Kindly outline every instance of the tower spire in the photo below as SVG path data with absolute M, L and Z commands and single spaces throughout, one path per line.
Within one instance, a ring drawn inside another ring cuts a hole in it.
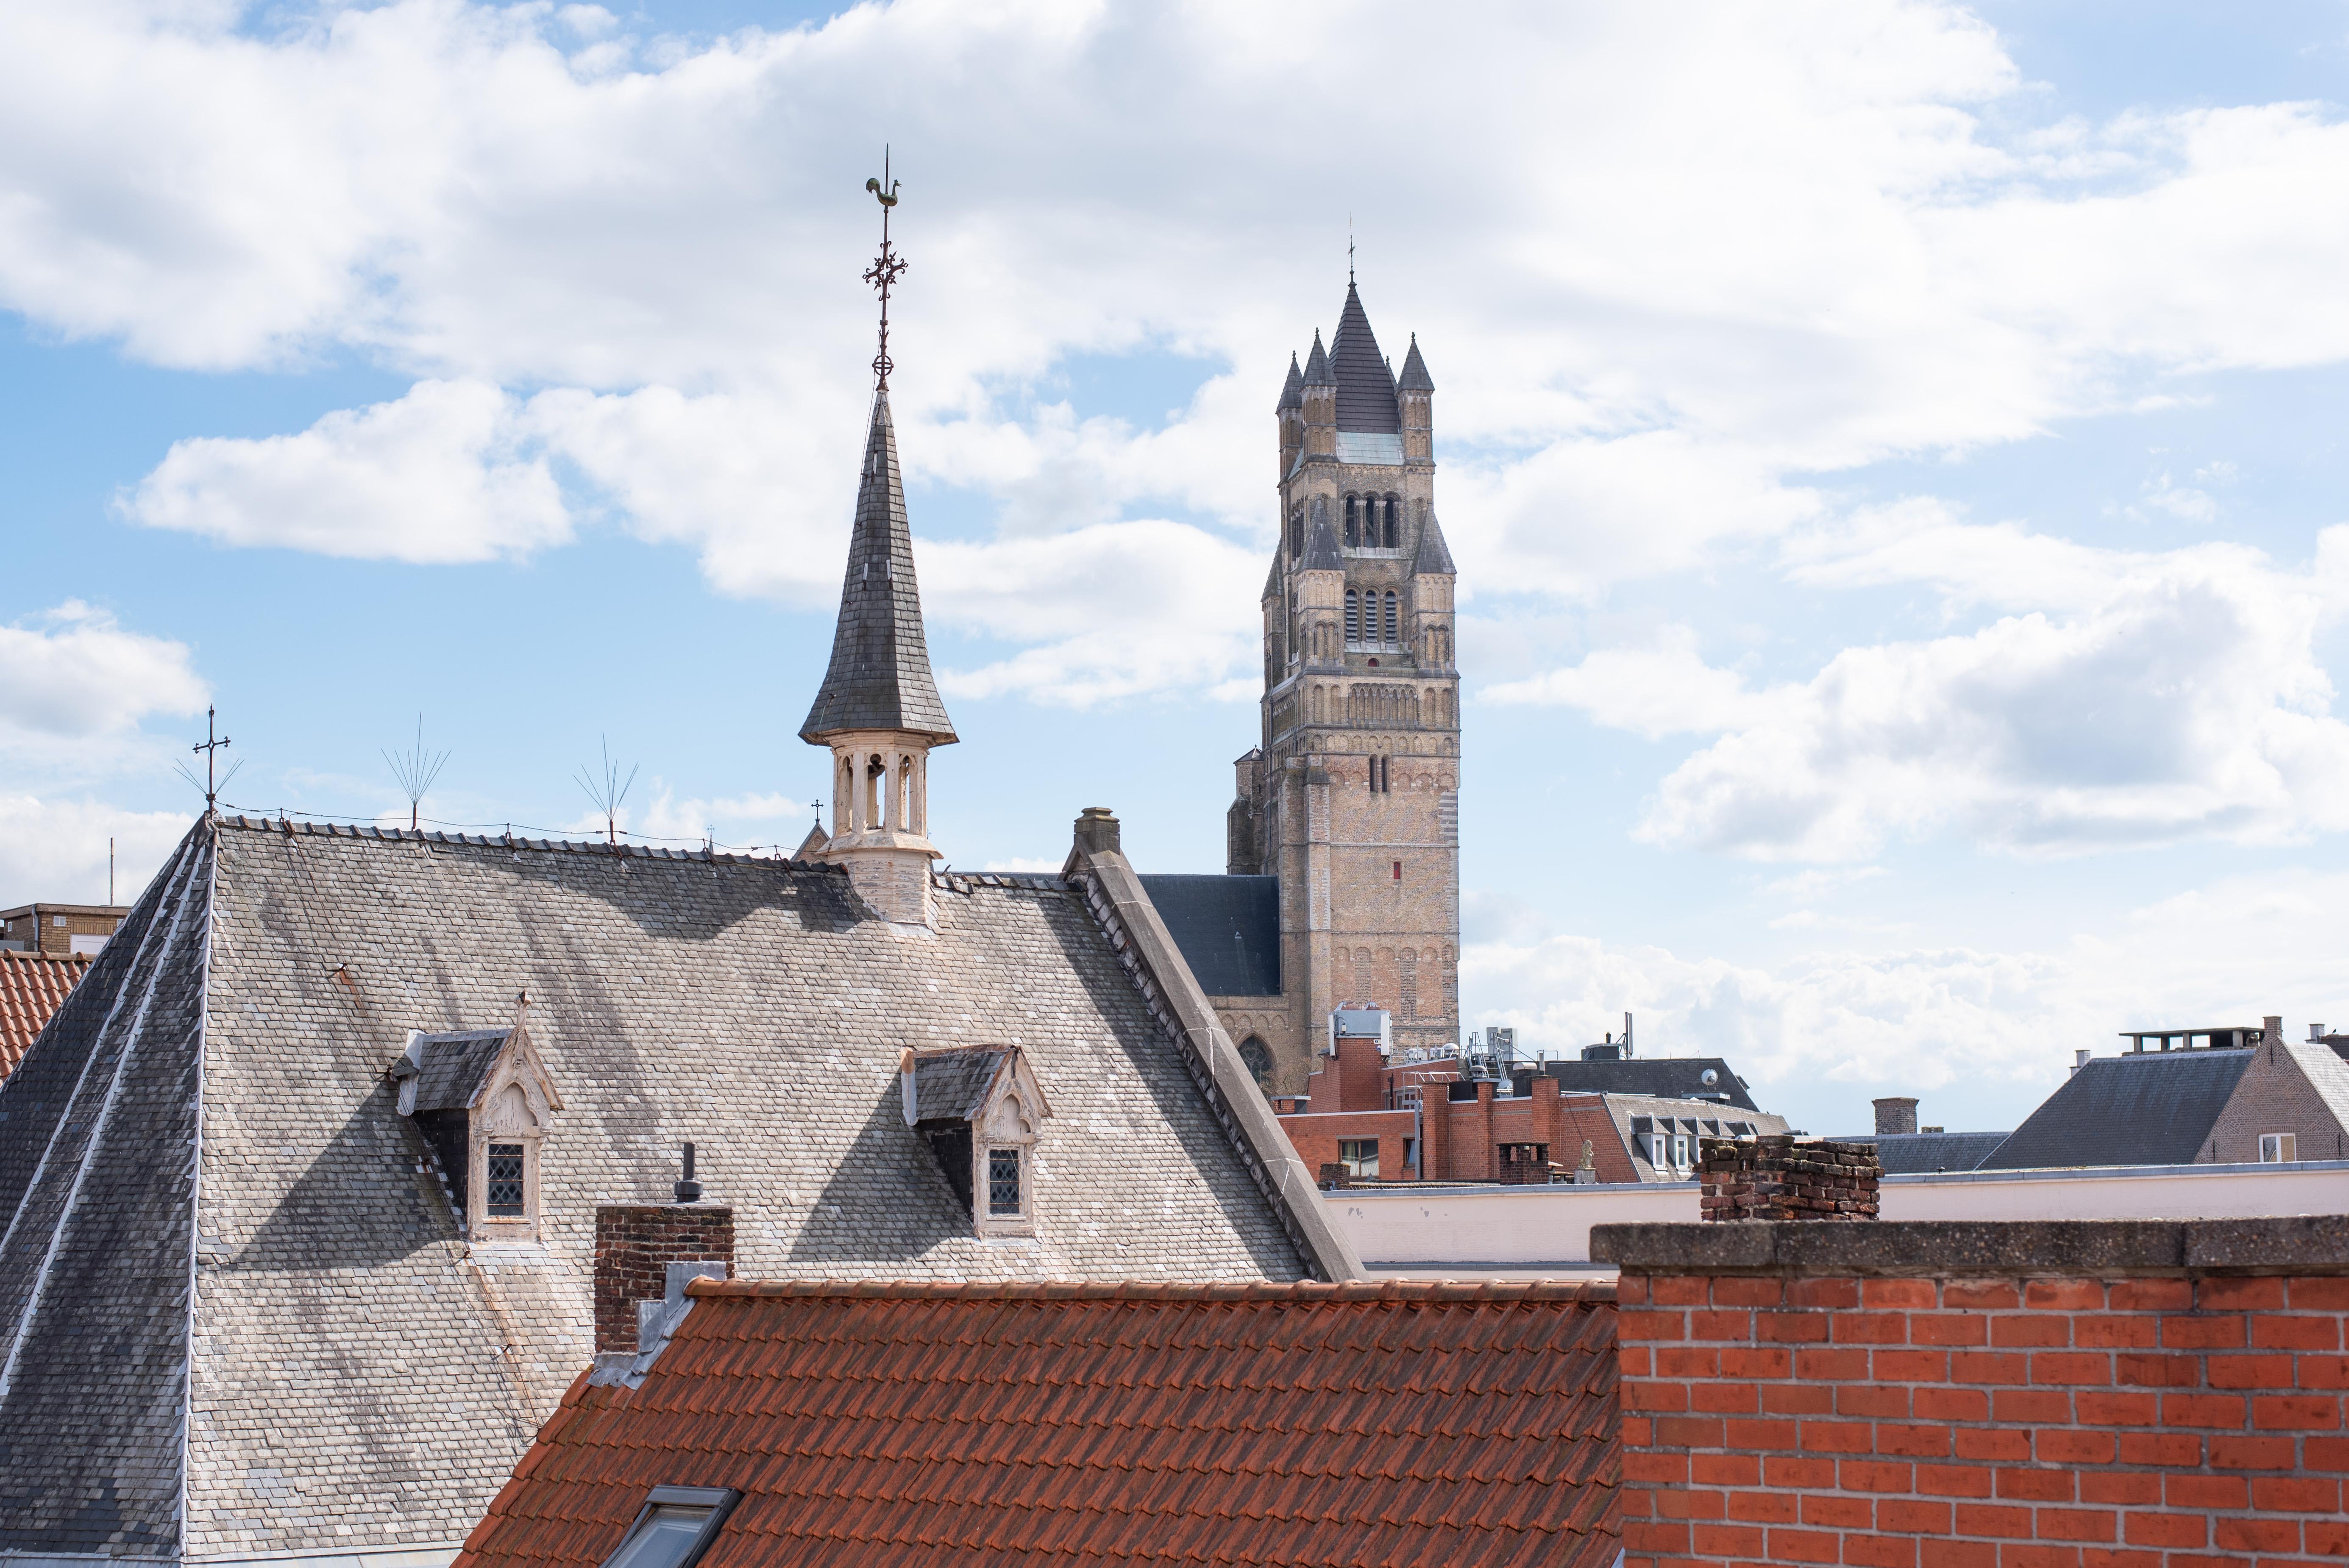
M 887 305 L 892 286 L 906 264 L 893 253 L 887 228 L 897 186 L 876 179 L 866 182 L 884 206 L 882 253 L 864 277 L 880 292 L 880 346 L 874 363 L 875 384 L 833 647 L 824 678 L 799 733 L 803 740 L 833 751 L 833 808 L 831 832 L 812 831 L 800 854 L 843 865 L 867 903 L 890 921 L 928 924 L 936 919 L 928 864 L 938 853 L 927 839 L 929 750 L 957 739 L 937 692 L 927 653 L 888 393 Z

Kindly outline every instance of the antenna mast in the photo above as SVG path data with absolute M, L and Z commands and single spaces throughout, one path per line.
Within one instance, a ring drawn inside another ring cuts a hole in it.
M 206 760 L 206 771 L 201 785 L 205 796 L 208 816 L 215 811 L 219 791 L 243 766 L 241 761 L 233 765 L 223 774 L 216 773 L 217 751 L 232 744 L 231 738 L 216 733 L 216 708 L 207 706 L 207 741 L 191 747 L 191 752 L 204 754 Z M 186 763 L 182 762 L 177 766 L 178 774 L 192 784 L 199 782 Z
M 897 203 L 898 182 L 890 178 L 889 150 L 885 143 L 885 171 L 882 177 L 866 181 L 866 189 L 875 195 L 882 208 L 883 221 L 880 252 L 875 263 L 863 273 L 863 280 L 877 289 L 880 304 L 878 351 L 873 364 L 878 389 L 885 393 L 888 376 L 894 366 L 887 351 L 889 299 L 894 284 L 908 264 L 893 252 L 889 230 L 890 212 Z

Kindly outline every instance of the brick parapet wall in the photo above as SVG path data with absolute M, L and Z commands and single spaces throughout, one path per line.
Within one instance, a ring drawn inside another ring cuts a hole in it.
M 636 1302 L 663 1300 L 667 1293 L 667 1267 L 671 1263 L 723 1262 L 732 1274 L 735 1252 L 732 1212 L 724 1206 L 678 1205 L 609 1205 L 597 1208 L 594 1266 L 595 1351 L 633 1353 L 638 1348 Z
M 2232 1265 L 2196 1266 L 2195 1224 L 1600 1226 L 1595 1250 L 1619 1262 L 1626 1568 L 1780 1563 L 1868 1564 L 1872 1568 L 2199 1568 L 2349 1556 L 2343 1483 L 2349 1475 L 2349 1218 L 2234 1222 L 2202 1251 L 2233 1258 Z M 1733 1231 L 1710 1261 L 1691 1260 L 1702 1232 Z M 2164 1230 L 2182 1238 L 2177 1245 L 2139 1245 Z
M 1817 1140 L 1798 1141 L 1790 1135 L 1771 1135 L 1751 1140 L 1704 1139 L 1700 1144 L 1701 1213 L 1706 1221 L 1857 1221 L 1876 1218 L 1881 1164 L 1874 1146 Z

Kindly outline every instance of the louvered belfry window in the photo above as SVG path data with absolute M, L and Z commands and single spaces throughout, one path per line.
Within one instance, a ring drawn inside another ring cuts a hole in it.
M 1348 642 L 1352 643 L 1362 640 L 1360 592 L 1349 589 L 1345 594 L 1345 634 Z
M 522 1144 L 491 1143 L 486 1150 L 486 1212 L 492 1217 L 523 1217 L 525 1213 L 524 1148 Z

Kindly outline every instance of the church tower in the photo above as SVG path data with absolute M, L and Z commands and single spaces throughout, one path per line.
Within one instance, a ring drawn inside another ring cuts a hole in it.
M 1381 352 L 1352 281 L 1326 352 L 1318 332 L 1302 367 L 1293 358 L 1277 410 L 1282 534 L 1262 595 L 1265 672 L 1261 745 L 1237 761 L 1237 796 L 1227 819 L 1227 872 L 1278 878 L 1282 1015 L 1268 1046 L 1275 1088 L 1299 1091 L 1332 1008 L 1351 1004 L 1388 1009 L 1397 1047 L 1457 1042 L 1459 684 L 1453 646 L 1454 569 L 1433 506 L 1432 379 L 1413 337 L 1399 377 Z

